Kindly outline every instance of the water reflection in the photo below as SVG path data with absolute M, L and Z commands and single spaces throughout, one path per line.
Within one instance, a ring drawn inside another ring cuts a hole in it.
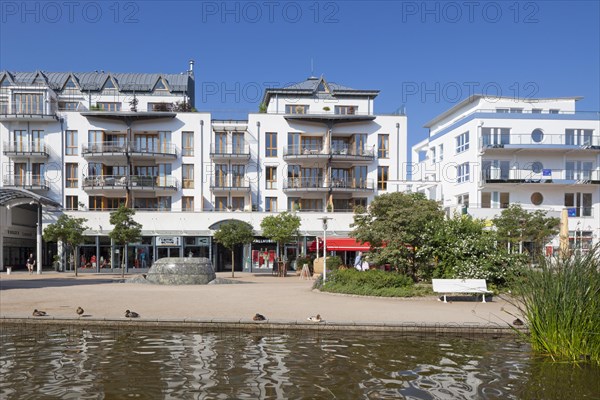
M 350 334 L 309 332 L 167 331 L 162 330 L 53 328 L 36 325 L 5 325 L 0 326 L 0 399 L 51 398 L 78 399 L 115 398 L 216 399 L 347 398 L 388 399 L 487 399 L 592 398 L 600 393 L 598 379 L 600 369 L 592 366 L 574 367 L 570 365 L 552 363 L 531 356 L 528 346 L 511 337 L 502 339 L 401 336 L 397 334 Z

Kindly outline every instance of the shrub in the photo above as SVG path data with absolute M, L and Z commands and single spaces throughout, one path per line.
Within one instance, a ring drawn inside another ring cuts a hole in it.
M 354 269 L 338 269 L 328 274 L 328 277 L 325 285 L 323 286 L 322 277 L 318 278 L 313 287 L 328 292 L 387 297 L 406 297 L 419 296 L 432 293 L 428 286 L 414 285 L 412 278 L 396 272 L 389 272 L 378 270 L 358 271 Z
M 540 269 L 532 269 L 525 271 L 521 279 L 516 282 L 518 292 L 516 306 L 528 322 L 532 348 L 539 353 L 546 354 L 555 360 L 559 359 L 574 362 L 589 360 L 600 365 L 600 292 L 600 246 L 586 254 L 545 260 L 541 260 Z

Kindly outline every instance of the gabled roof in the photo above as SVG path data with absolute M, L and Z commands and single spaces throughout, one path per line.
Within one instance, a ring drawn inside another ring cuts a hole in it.
M 311 76 L 302 82 L 296 83 L 280 88 L 270 88 L 266 89 L 262 100 L 263 104 L 267 104 L 272 96 L 277 94 L 288 95 L 294 95 L 317 96 L 321 98 L 334 98 L 340 96 L 344 96 L 375 97 L 379 94 L 379 90 L 360 90 L 351 88 L 346 86 L 331 82 L 327 82 L 324 77 L 317 77 Z
M 82 91 L 97 91 L 101 90 L 104 84 L 109 77 L 118 85 L 118 91 L 125 91 L 151 92 L 159 79 L 163 79 L 171 92 L 189 92 L 188 84 L 190 75 L 188 73 L 176 74 L 113 73 L 101 71 L 87 72 L 44 72 L 40 71 L 30 72 L 18 72 L 0 71 L 0 76 L 8 75 L 11 79 L 11 83 L 17 85 L 30 86 L 39 74 L 44 78 L 50 88 L 54 90 L 61 90 L 69 77 L 73 76 Z

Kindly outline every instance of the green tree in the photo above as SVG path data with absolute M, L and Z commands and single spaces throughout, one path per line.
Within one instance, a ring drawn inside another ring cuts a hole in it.
M 529 212 L 525 210 L 518 204 L 512 204 L 508 208 L 504 209 L 500 215 L 493 219 L 498 235 L 498 239 L 506 245 L 510 244 L 511 252 L 515 252 L 518 249 L 521 242 L 528 242 L 533 244 L 532 249 L 532 257 L 535 258 L 543 254 L 544 245 L 555 235 L 559 232 L 560 218 L 548 217 L 545 211 L 538 210 L 533 212 Z
M 62 241 L 67 247 L 71 249 L 72 253 L 73 266 L 75 271 L 75 275 L 78 276 L 77 265 L 77 258 L 76 249 L 79 244 L 83 242 L 84 238 L 83 233 L 88 228 L 85 224 L 88 220 L 84 218 L 76 218 L 63 214 L 58 218 L 56 222 L 46 227 L 43 233 L 44 240 L 49 241 Z M 61 254 L 61 258 L 63 258 L 64 254 Z
M 134 220 L 135 210 L 129 208 L 124 205 L 120 205 L 118 209 L 110 214 L 110 218 L 109 222 L 114 226 L 113 230 L 108 234 L 114 242 L 123 246 L 122 263 L 121 262 L 122 276 L 124 276 L 125 266 L 127 255 L 127 249 L 126 247 L 128 243 L 136 242 L 141 239 L 141 231 L 142 225 Z
M 505 284 L 510 272 L 521 264 L 521 257 L 517 254 L 509 255 L 504 247 L 497 242 L 497 232 L 488 228 L 483 220 L 474 219 L 470 216 L 455 214 L 453 218 L 447 219 L 439 223 L 427 225 L 428 239 L 417 251 L 417 257 L 423 260 L 428 260 L 431 267 L 426 273 L 427 277 L 440 278 L 485 279 L 499 285 Z
M 232 220 L 222 223 L 218 229 L 214 234 L 214 239 L 225 247 L 231 251 L 232 263 L 232 279 L 234 276 L 234 259 L 235 261 L 234 252 L 235 246 L 241 244 L 247 244 L 252 242 L 254 237 L 252 226 L 245 222 L 237 220 Z
M 362 243 L 369 242 L 371 246 L 369 261 L 379 265 L 388 264 L 398 270 L 417 279 L 417 263 L 416 252 L 428 239 L 425 228 L 429 224 L 438 224 L 443 221 L 444 215 L 436 201 L 428 200 L 423 193 L 408 193 L 394 192 L 378 196 L 372 201 L 367 210 L 360 208 L 355 211 L 353 229 L 350 235 Z
M 280 258 L 280 254 L 284 244 L 289 242 L 295 238 L 298 234 L 298 230 L 301 223 L 300 217 L 288 212 L 283 212 L 278 215 L 265 217 L 261 223 L 261 228 L 264 236 L 274 241 L 278 244 L 278 258 Z

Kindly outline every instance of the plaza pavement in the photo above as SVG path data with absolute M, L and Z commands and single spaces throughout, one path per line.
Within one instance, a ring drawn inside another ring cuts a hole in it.
M 212 324 L 257 325 L 251 318 L 257 313 L 264 315 L 269 326 L 316 329 L 396 330 L 422 330 L 470 332 L 511 332 L 507 328 L 514 319 L 517 311 L 506 299 L 497 296 L 490 302 L 457 300 L 444 304 L 435 296 L 407 299 L 366 297 L 325 293 L 312 290 L 313 280 L 301 280 L 298 276 L 276 277 L 271 275 L 236 272 L 234 279 L 245 284 L 165 286 L 161 285 L 124 283 L 119 275 L 95 274 L 80 274 L 78 278 L 72 273 L 44 272 L 40 275 L 13 271 L 10 275 L 0 273 L 0 322 L 48 322 L 116 324 L 129 321 L 124 316 L 126 308 L 139 313 L 141 317 L 135 322 L 166 326 L 175 323 L 206 326 Z M 307 321 L 307 317 L 320 314 L 324 322 L 317 324 Z M 31 317 L 34 309 L 47 311 L 48 317 Z M 217 273 L 218 278 L 231 278 L 231 272 Z M 79 305 L 86 311 L 80 318 L 75 311 Z

